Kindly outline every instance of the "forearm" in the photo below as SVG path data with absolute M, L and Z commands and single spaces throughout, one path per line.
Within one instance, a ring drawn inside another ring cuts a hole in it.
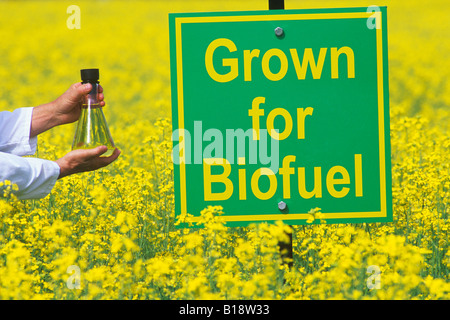
M 58 125 L 62 124 L 55 111 L 54 103 L 53 102 L 45 104 L 33 108 L 30 132 L 30 137 L 34 137 L 41 133 L 42 133 Z

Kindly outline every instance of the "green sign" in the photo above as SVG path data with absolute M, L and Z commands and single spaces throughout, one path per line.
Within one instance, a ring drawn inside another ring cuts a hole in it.
M 385 222 L 392 221 L 390 154 L 386 7 L 362 8 L 209 13 L 182 13 L 169 15 L 171 66 L 174 177 L 176 216 L 190 214 L 193 222 L 198 221 L 201 211 L 208 206 L 222 206 L 225 220 L 230 227 L 257 222 L 281 220 L 288 224 L 310 224 L 310 209 L 321 208 L 321 219 L 329 223 Z

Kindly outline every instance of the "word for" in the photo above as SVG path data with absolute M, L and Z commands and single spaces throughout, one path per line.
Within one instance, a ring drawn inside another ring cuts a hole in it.
M 268 115 L 266 121 L 267 130 L 271 136 L 273 138 L 277 140 L 284 140 L 291 134 L 293 127 L 293 121 L 289 112 L 286 109 L 278 107 L 271 110 Z M 259 140 L 260 124 L 260 117 L 264 115 L 264 109 L 259 108 L 260 104 L 265 103 L 265 97 L 255 97 L 252 102 L 252 108 L 248 111 L 248 115 L 252 118 L 252 125 L 254 134 L 253 139 L 255 140 Z M 305 118 L 308 116 L 312 116 L 314 110 L 311 106 L 306 108 L 297 108 L 297 135 L 298 139 L 305 139 Z M 280 116 L 284 119 L 285 127 L 283 131 L 275 130 L 274 125 L 275 118 Z
M 320 48 L 318 53 L 313 51 L 313 48 L 304 48 L 301 63 L 299 54 L 296 48 L 289 48 L 290 62 L 285 52 L 277 48 L 268 49 L 263 55 L 260 49 L 244 50 L 240 53 L 223 56 L 224 50 L 217 50 L 222 47 L 226 48 L 230 54 L 238 50 L 235 43 L 231 40 L 226 38 L 220 38 L 212 41 L 208 46 L 205 53 L 205 65 L 207 73 L 214 81 L 223 83 L 229 82 L 239 77 L 239 66 L 242 62 L 244 72 L 243 81 L 252 81 L 252 74 L 253 60 L 257 60 L 264 75 L 268 80 L 275 81 L 282 80 L 286 75 L 291 64 L 294 67 L 298 80 L 305 80 L 309 66 L 313 79 L 321 79 L 323 67 L 328 56 L 330 61 L 331 69 L 331 79 L 339 79 L 339 57 L 345 54 L 347 67 L 347 78 L 355 78 L 355 61 L 354 52 L 349 46 L 344 46 L 339 48 L 335 47 L 327 48 Z M 222 65 L 228 68 L 228 72 L 222 74 L 217 71 L 214 65 L 216 50 Z M 270 66 L 273 58 L 278 60 L 280 65 L 278 70 L 272 70 Z M 315 56 L 318 56 L 317 61 Z

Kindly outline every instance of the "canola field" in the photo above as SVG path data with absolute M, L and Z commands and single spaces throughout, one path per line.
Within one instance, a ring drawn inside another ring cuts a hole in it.
M 79 69 L 99 67 L 106 100 L 104 111 L 113 137 L 122 154 L 112 165 L 98 171 L 75 175 L 59 180 L 50 195 L 40 200 L 19 201 L 7 194 L 0 198 L 0 299 L 450 299 L 450 293 L 450 38 L 450 6 L 446 0 L 422 1 L 303 1 L 285 0 L 286 9 L 388 5 L 388 24 L 393 197 L 393 222 L 366 224 L 315 224 L 293 227 L 293 265 L 290 269 L 281 261 L 278 242 L 284 238 L 287 226 L 282 224 L 261 224 L 235 228 L 225 227 L 220 218 L 221 208 L 207 207 L 201 215 L 205 228 L 175 229 L 173 182 L 168 12 L 266 10 L 269 1 L 0 1 L 0 111 L 21 107 L 33 106 L 52 101 L 80 78 Z M 60 158 L 70 150 L 76 124 L 52 129 L 40 136 L 36 157 L 53 160 Z M 67 7 L 74 4 L 80 7 L 80 29 L 69 29 Z M 320 212 L 312 212 L 310 222 L 320 218 Z M 5 191 L 14 186 L 0 181 Z

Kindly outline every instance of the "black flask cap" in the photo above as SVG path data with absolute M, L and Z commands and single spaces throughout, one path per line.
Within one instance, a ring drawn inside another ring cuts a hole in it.
M 99 69 L 82 69 L 81 72 L 81 78 L 83 82 L 97 82 L 99 79 Z

